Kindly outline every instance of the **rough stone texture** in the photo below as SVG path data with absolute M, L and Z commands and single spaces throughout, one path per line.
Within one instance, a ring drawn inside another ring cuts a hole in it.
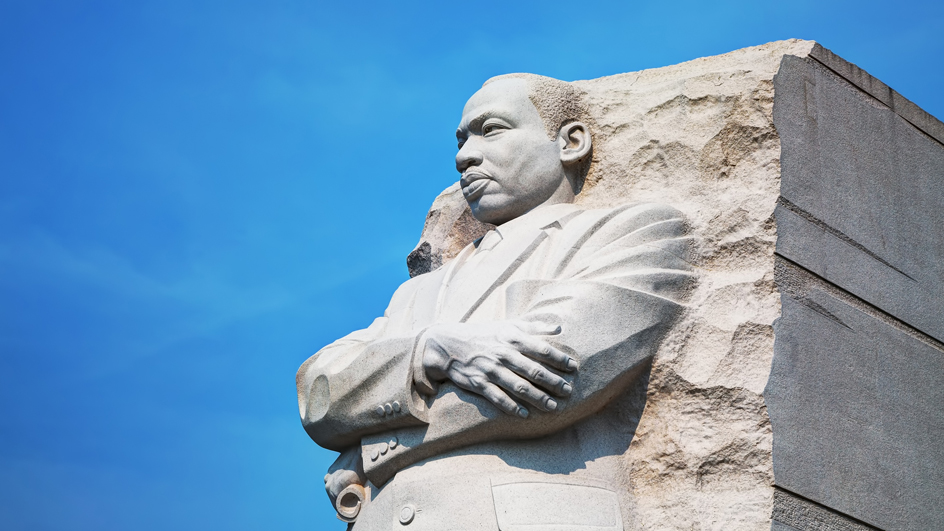
M 481 237 L 494 226 L 478 222 L 474 218 L 463 197 L 457 182 L 444 191 L 436 198 L 427 215 L 421 241 L 407 257 L 407 264 L 411 278 L 433 270 L 455 257 L 468 243 Z
M 774 494 L 773 525 L 771 531 L 874 531 L 876 528 L 849 518 L 785 491 L 777 489 Z
M 785 54 L 806 55 L 814 44 L 806 41 L 784 41 L 667 67 L 576 83 L 587 95 L 594 133 L 594 165 L 577 203 L 585 207 L 605 207 L 630 202 L 661 202 L 684 212 L 701 243 L 690 260 L 699 272 L 700 284 L 692 298 L 689 313 L 664 342 L 653 367 L 646 406 L 631 447 L 624 457 L 627 482 L 635 495 L 638 529 L 700 529 L 747 530 L 770 529 L 772 500 L 771 431 L 762 395 L 773 353 L 773 323 L 781 309 L 773 275 L 776 234 L 773 218 L 780 186 L 780 142 L 772 121 L 773 79 Z M 463 241 L 461 234 L 473 231 L 442 226 L 428 222 L 419 247 L 444 248 Z M 463 209 L 462 196 L 449 189 L 436 202 L 452 201 L 455 209 Z M 446 243 L 441 235 L 452 234 Z
M 944 319 L 939 307 L 944 299 L 944 125 L 876 79 L 813 42 L 778 42 L 663 68 L 575 82 L 587 95 L 594 133 L 594 165 L 577 203 L 590 208 L 651 201 L 670 204 L 684 213 L 701 243 L 690 259 L 701 279 L 683 320 L 665 340 L 653 364 L 647 402 L 623 464 L 628 486 L 636 498 L 637 529 L 799 530 L 944 529 Z M 450 188 L 433 207 L 450 215 L 429 218 L 419 248 L 429 248 L 429 265 L 446 262 L 464 244 L 483 232 L 468 215 L 460 194 Z
M 664 344 L 654 364 L 647 406 L 626 461 L 642 522 L 641 529 L 768 529 L 772 499 L 771 433 L 762 393 L 769 371 L 773 347 L 773 324 L 781 307 L 772 272 L 776 232 L 772 217 L 779 191 L 780 141 L 772 122 L 773 78 L 784 54 L 804 55 L 813 47 L 811 42 L 785 41 L 663 68 L 579 83 L 587 91 L 599 139 L 594 157 L 599 159 L 578 202 L 595 205 L 659 199 L 685 212 L 702 245 L 691 261 L 698 268 L 700 284 L 690 303 L 691 313 Z

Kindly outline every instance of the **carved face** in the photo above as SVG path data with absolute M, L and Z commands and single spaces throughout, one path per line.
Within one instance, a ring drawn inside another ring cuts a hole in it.
M 527 85 L 523 79 L 501 79 L 488 84 L 473 95 L 467 103 L 457 133 L 459 151 L 456 157 L 456 168 L 462 175 L 460 182 L 464 196 L 477 220 L 498 225 L 515 218 L 545 203 L 557 202 L 562 187 L 569 187 L 561 158 L 561 148 L 558 142 L 548 138 L 542 119 L 527 95 Z

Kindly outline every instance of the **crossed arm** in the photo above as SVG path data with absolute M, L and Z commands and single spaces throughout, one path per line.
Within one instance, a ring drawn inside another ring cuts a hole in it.
M 432 446 L 455 447 L 457 440 L 474 441 L 478 435 L 507 432 L 508 437 L 538 436 L 561 429 L 593 411 L 628 383 L 623 376 L 653 354 L 661 326 L 671 322 L 679 307 L 666 294 L 676 294 L 690 278 L 687 265 L 680 258 L 689 242 L 683 238 L 679 219 L 661 220 L 642 228 L 654 236 L 621 243 L 599 246 L 589 261 L 564 278 L 522 282 L 506 287 L 509 320 L 434 324 L 414 337 L 389 337 L 387 316 L 324 349 L 300 368 L 298 380 L 303 422 L 314 440 L 323 446 L 343 452 L 326 478 L 326 487 L 331 498 L 351 482 L 365 483 L 359 449 L 361 437 L 415 427 L 430 430 L 433 440 L 425 452 L 438 451 Z M 487 415 L 458 420 L 449 411 L 475 396 L 482 397 L 506 415 Z M 447 382 L 470 393 L 465 400 L 453 394 L 437 396 L 437 386 Z M 409 301 L 411 289 L 408 281 L 390 304 L 392 309 Z M 399 404 L 399 411 L 384 412 L 383 405 Z M 419 393 L 434 397 L 429 410 Z M 540 421 L 529 420 L 537 411 Z
M 575 359 L 547 342 L 541 336 L 559 334 L 560 327 L 538 322 L 518 321 L 492 321 L 481 323 L 444 323 L 429 327 L 418 337 L 418 369 L 414 368 L 414 385 L 433 397 L 440 383 L 447 382 L 487 399 L 499 410 L 523 419 L 529 416 L 529 406 L 551 413 L 559 407 L 558 401 L 570 397 L 573 387 L 557 372 L 575 372 L 578 364 Z M 352 484 L 366 485 L 366 481 L 359 443 L 355 444 L 342 452 L 324 478 L 326 490 L 332 503 L 343 489 Z M 408 416 L 399 426 L 414 424 Z M 414 402 L 413 408 L 421 408 Z

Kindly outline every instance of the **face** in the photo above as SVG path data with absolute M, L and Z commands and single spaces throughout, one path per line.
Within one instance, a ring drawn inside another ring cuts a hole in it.
M 462 175 L 460 182 L 463 193 L 477 220 L 498 225 L 515 218 L 543 204 L 553 201 L 562 186 L 568 186 L 560 155 L 561 151 L 558 143 L 548 138 L 542 119 L 528 97 L 526 81 L 519 79 L 504 79 L 490 83 L 473 95 L 465 106 L 457 134 L 459 149 L 456 159 L 456 168 Z

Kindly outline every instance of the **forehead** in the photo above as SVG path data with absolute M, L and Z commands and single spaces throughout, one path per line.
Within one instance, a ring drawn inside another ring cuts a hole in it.
M 522 79 L 511 78 L 495 81 L 488 84 L 478 91 L 469 99 L 464 108 L 460 129 L 468 128 L 471 121 L 483 116 L 496 116 L 520 122 L 529 122 L 542 123 L 537 110 L 528 96 L 528 87 L 526 81 Z

